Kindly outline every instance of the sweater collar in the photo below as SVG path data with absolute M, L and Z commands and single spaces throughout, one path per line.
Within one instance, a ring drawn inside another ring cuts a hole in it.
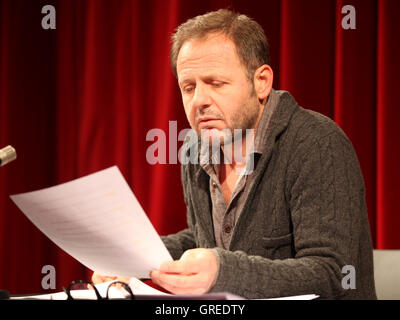
M 264 117 L 269 120 L 264 126 L 256 137 L 255 144 L 255 152 L 262 153 L 261 161 L 264 159 L 268 159 L 273 148 L 277 137 L 286 129 L 293 114 L 299 107 L 294 99 L 289 92 L 281 90 L 271 90 L 270 95 L 272 99 L 270 100 L 271 114 L 265 114 L 268 109 L 264 110 L 262 117 Z M 190 130 L 185 139 L 185 145 L 182 149 L 190 163 L 195 164 L 199 164 L 200 149 L 201 141 L 200 139 L 194 130 Z M 197 177 L 203 171 L 200 165 L 198 166 Z

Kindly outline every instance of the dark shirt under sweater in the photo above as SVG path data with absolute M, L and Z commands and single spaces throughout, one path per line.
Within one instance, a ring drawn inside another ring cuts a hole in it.
M 265 106 L 259 121 L 255 137 L 251 136 L 246 143 L 251 143 L 252 138 L 254 137 L 254 142 L 251 150 L 250 148 L 246 166 L 242 169 L 228 204 L 225 203 L 225 199 L 219 179 L 220 164 L 223 163 L 223 156 L 219 155 L 220 163 L 212 163 L 212 158 L 204 163 L 200 162 L 200 164 L 210 177 L 210 193 L 212 204 L 212 210 L 214 233 L 217 247 L 228 249 L 229 245 L 234 229 L 249 193 L 254 170 L 258 160 L 266 148 L 265 142 L 269 122 L 279 100 L 278 94 L 272 89 L 269 95 L 267 104 Z M 236 148 L 242 148 L 241 143 L 237 144 L 233 143 L 226 148 L 230 148 L 230 152 L 234 154 Z M 222 152 L 219 148 L 217 151 Z

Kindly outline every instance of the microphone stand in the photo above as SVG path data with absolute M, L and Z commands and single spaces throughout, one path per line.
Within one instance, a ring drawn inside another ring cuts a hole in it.
M 2 166 L 6 164 L 11 161 L 15 160 L 17 155 L 15 149 L 11 146 L 9 145 L 4 148 L 0 149 L 0 166 Z M 9 292 L 6 290 L 4 290 L 0 289 L 0 300 L 6 300 L 10 298 Z

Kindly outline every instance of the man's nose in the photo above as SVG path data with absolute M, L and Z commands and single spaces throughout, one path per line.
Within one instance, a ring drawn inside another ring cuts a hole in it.
M 208 107 L 212 104 L 212 100 L 210 96 L 209 92 L 206 86 L 202 85 L 198 85 L 197 87 L 196 85 L 195 91 L 192 102 L 192 106 L 195 110 L 199 108 L 199 111 Z

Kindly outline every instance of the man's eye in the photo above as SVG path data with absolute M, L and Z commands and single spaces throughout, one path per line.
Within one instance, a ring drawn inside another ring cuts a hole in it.
M 212 86 L 217 88 L 222 87 L 224 83 L 222 82 L 214 82 L 213 81 Z
M 192 86 L 186 86 L 188 87 L 184 87 L 183 91 L 186 93 L 191 93 L 193 91 L 194 87 Z

